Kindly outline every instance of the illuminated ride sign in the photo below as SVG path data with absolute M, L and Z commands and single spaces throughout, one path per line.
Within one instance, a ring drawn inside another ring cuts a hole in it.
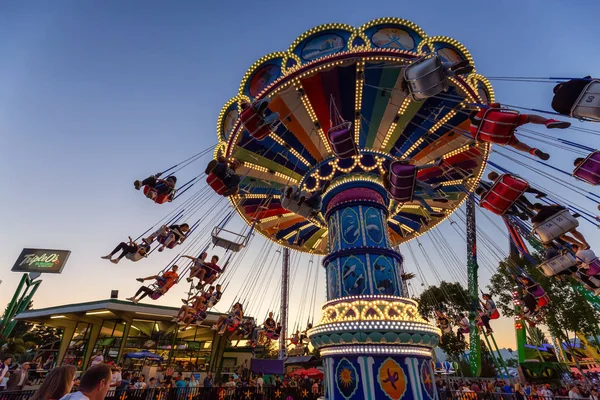
M 61 273 L 69 257 L 71 252 L 66 250 L 31 249 L 24 248 L 11 270 L 14 272 L 26 272 L 49 273 Z

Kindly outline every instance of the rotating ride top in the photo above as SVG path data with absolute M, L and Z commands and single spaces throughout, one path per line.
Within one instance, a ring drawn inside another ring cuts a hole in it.
M 320 324 L 308 332 L 312 342 L 324 357 L 327 398 L 364 399 L 385 398 L 433 399 L 436 395 L 431 350 L 439 342 L 440 330 L 420 317 L 416 302 L 404 298 L 400 269 L 403 257 L 391 249 L 435 227 L 454 211 L 475 188 L 484 169 L 490 144 L 482 139 L 475 141 L 469 132 L 471 105 L 493 103 L 493 91 L 487 80 L 474 72 L 473 61 L 465 47 L 451 38 L 426 35 L 417 25 L 405 20 L 384 17 L 357 28 L 342 24 L 321 25 L 304 33 L 284 52 L 274 52 L 258 60 L 245 74 L 238 94 L 225 104 L 218 121 L 218 142 L 214 158 L 234 162 L 240 188 L 229 191 L 225 182 L 209 171 L 208 182 L 218 193 L 226 195 L 245 221 L 266 238 L 294 250 L 323 255 L 327 279 L 327 299 Z

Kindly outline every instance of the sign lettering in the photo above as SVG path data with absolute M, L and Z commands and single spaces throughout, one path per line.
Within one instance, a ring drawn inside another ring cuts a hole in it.
M 70 254 L 70 251 L 62 250 L 34 249 L 24 248 L 14 265 L 12 269 L 13 272 L 27 272 L 50 273 L 61 273 L 62 270 Z

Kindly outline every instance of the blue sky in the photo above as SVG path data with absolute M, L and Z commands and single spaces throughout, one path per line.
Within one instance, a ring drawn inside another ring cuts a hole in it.
M 128 236 L 142 232 L 173 208 L 153 205 L 132 188 L 132 181 L 166 167 L 216 142 L 216 119 L 223 104 L 237 92 L 242 75 L 254 61 L 269 52 L 286 49 L 301 33 L 321 23 L 342 22 L 357 26 L 377 17 L 392 16 L 413 20 L 430 35 L 447 35 L 460 41 L 472 52 L 478 71 L 486 76 L 600 76 L 598 3 L 594 1 L 456 1 L 401 2 L 384 0 L 375 3 L 352 1 L 255 2 L 57 1 L 4 2 L 0 7 L 0 167 L 4 174 L 4 195 L 0 204 L 2 218 L 0 263 L 3 267 L 0 303 L 7 303 L 20 276 L 8 270 L 23 247 L 62 248 L 74 251 L 62 276 L 46 276 L 34 302 L 38 307 L 105 298 L 111 289 L 120 289 L 122 299 L 137 287 L 134 277 L 156 273 L 173 255 L 161 254 L 136 264 L 123 262 L 116 266 L 98 258 Z M 498 100 L 513 104 L 548 109 L 552 85 L 531 83 L 493 82 Z M 496 156 L 497 162 L 567 197 L 570 192 Z M 544 144 L 540 146 L 552 154 L 551 164 L 567 170 L 574 156 Z M 446 224 L 440 228 L 458 255 L 463 257 L 465 242 Z M 599 138 L 568 130 L 569 138 L 597 149 Z M 442 279 L 454 278 L 434 251 L 431 256 Z M 512 323 L 503 321 L 501 343 L 513 345 Z M 177 305 L 182 288 L 162 299 L 161 304 Z M 490 224 L 489 234 L 505 249 L 507 240 Z M 182 180 L 198 174 L 203 165 L 196 164 L 181 174 Z M 600 244 L 594 226 L 583 227 L 593 245 Z M 221 307 L 233 299 L 238 282 L 234 282 Z M 594 203 L 579 197 L 576 202 L 592 211 Z M 249 266 L 243 265 L 234 280 L 244 280 Z M 482 283 L 489 278 L 491 268 L 482 268 Z M 297 301 L 302 291 L 296 287 L 291 293 Z M 407 269 L 417 272 L 409 257 Z

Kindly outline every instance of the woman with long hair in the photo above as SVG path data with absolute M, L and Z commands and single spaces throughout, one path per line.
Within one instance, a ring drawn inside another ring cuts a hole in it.
M 64 366 L 56 367 L 49 372 L 42 384 L 30 400 L 56 400 L 60 399 L 71 391 L 74 382 L 76 371 L 76 367 L 72 365 L 66 365 Z

